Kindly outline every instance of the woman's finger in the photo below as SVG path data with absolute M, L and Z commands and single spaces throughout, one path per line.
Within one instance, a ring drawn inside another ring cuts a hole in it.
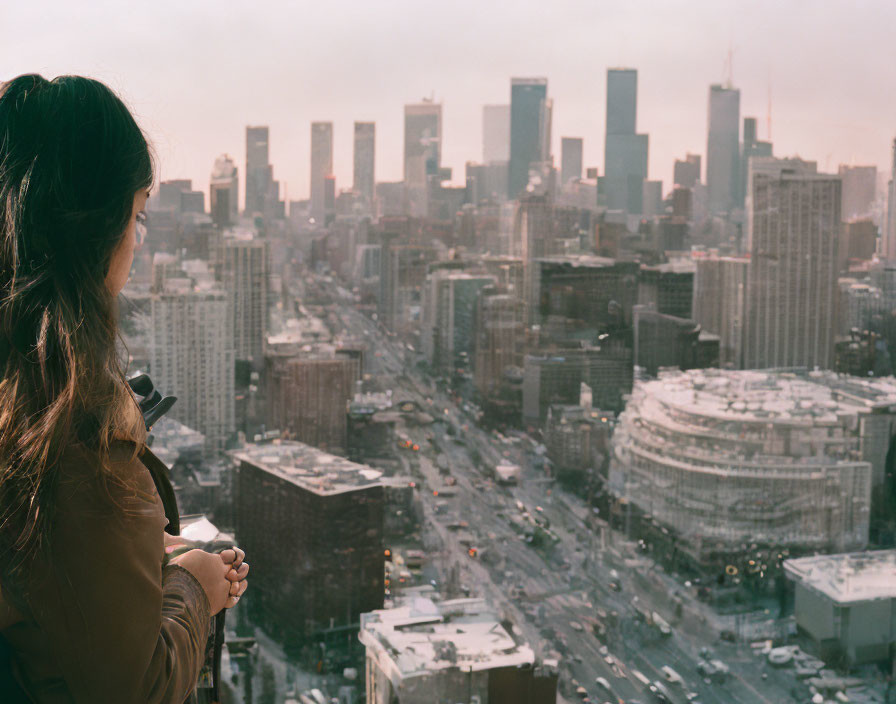
M 236 554 L 235 550 L 231 548 L 231 549 L 222 550 L 219 554 L 223 562 L 227 564 L 232 564 L 236 558 Z
M 249 581 L 245 580 L 239 583 L 239 591 L 237 595 L 228 597 L 228 598 L 225 604 L 225 608 L 233 608 L 239 601 L 241 597 L 245 592 L 248 586 L 248 582 Z
M 235 555 L 233 562 L 234 567 L 238 567 L 242 564 L 245 557 L 245 552 L 239 548 L 235 546 L 231 549 L 234 551 Z

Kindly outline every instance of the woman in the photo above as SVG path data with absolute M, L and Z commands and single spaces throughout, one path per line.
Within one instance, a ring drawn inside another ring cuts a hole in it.
M 125 106 L 103 83 L 70 75 L 50 80 L 27 74 L 0 85 L 0 591 L 0 632 L 10 647 L 16 680 L 33 702 L 182 702 L 192 694 L 204 656 L 212 615 L 235 604 L 245 590 L 248 566 L 235 549 L 216 555 L 193 549 L 164 564 L 166 515 L 150 474 L 140 457 L 149 456 L 142 416 L 120 368 L 116 351 L 116 297 L 126 282 L 154 172 L 146 140 Z

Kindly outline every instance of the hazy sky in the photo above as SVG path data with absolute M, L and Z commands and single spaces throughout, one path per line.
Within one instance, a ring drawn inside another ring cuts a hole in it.
M 606 68 L 626 65 L 639 70 L 638 129 L 650 135 L 649 177 L 670 184 L 673 160 L 689 151 L 705 154 L 708 85 L 724 80 L 729 49 L 733 52 L 733 83 L 741 89 L 741 114 L 759 117 L 759 136 L 765 140 L 770 88 L 772 133 L 776 154 L 817 160 L 821 169 L 836 171 L 838 163 L 873 164 L 888 170 L 891 142 L 896 133 L 896 4 L 890 0 L 744 0 L 662 0 L 319 0 L 315 2 L 156 0 L 145 3 L 0 0 L 0 81 L 25 72 L 86 74 L 108 82 L 124 97 L 151 138 L 160 157 L 162 178 L 189 177 L 206 192 L 214 158 L 225 151 L 237 160 L 243 193 L 245 124 L 269 124 L 275 177 L 288 186 L 289 199 L 308 198 L 311 120 L 334 121 L 336 188 L 351 187 L 353 120 L 374 120 L 377 125 L 376 179 L 382 181 L 402 179 L 403 105 L 431 95 L 443 103 L 443 165 L 454 168 L 454 182 L 462 183 L 465 161 L 482 159 L 482 105 L 509 102 L 510 76 L 546 76 L 554 103 L 553 152 L 558 163 L 560 136 L 584 137 L 585 165 L 603 168 Z

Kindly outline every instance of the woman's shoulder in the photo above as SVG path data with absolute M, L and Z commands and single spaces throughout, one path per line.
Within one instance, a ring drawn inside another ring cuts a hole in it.
M 159 500 L 151 474 L 140 459 L 140 448 L 134 440 L 116 439 L 110 445 L 108 456 L 104 459 L 98 451 L 81 443 L 73 443 L 63 451 L 57 464 L 57 468 L 61 501 L 81 505 L 105 504 L 109 498 L 116 504 L 132 508 L 145 508 L 151 505 L 155 509 Z

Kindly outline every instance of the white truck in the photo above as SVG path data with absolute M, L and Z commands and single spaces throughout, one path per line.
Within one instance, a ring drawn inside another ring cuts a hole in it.
M 518 484 L 520 476 L 521 469 L 518 465 L 510 463 L 502 463 L 495 466 L 495 476 L 499 484 L 513 485 Z

